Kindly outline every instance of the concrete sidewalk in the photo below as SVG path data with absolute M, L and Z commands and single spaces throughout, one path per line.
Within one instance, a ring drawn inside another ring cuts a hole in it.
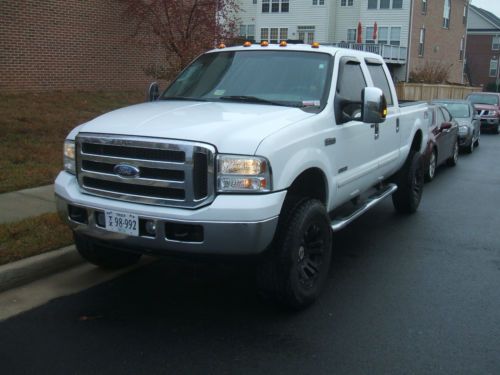
M 17 221 L 27 218 L 40 215 L 44 213 L 55 212 L 56 210 L 54 194 L 54 185 L 47 185 L 45 186 L 22 190 L 8 193 L 0 194 L 0 224 Z

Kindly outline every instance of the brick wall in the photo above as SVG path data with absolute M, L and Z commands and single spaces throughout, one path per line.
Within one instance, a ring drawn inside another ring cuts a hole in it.
M 486 86 L 489 83 L 496 83 L 496 77 L 489 77 L 490 60 L 494 59 L 500 59 L 500 50 L 493 51 L 492 48 L 493 34 L 488 35 L 469 35 L 467 40 L 467 55 L 468 71 L 471 83 L 477 86 L 482 85 Z
M 152 79 L 144 74 L 144 67 L 154 63 L 161 63 L 164 54 L 153 40 L 149 40 L 150 47 L 141 46 L 131 38 L 133 31 L 130 23 L 122 18 L 122 4 L 117 0 L 0 0 L 0 92 L 17 92 L 59 90 L 94 90 L 98 89 L 123 90 L 144 89 Z
M 444 0 L 437 0 L 427 1 L 428 6 L 426 15 L 422 13 L 422 0 L 414 0 L 413 13 L 413 21 L 411 39 L 410 71 L 417 70 L 425 65 L 426 61 L 432 64 L 442 64 L 446 66 L 450 66 L 448 81 L 452 83 L 462 83 L 463 61 L 459 59 L 459 54 L 461 39 L 466 36 L 466 26 L 463 21 L 464 6 L 467 0 L 450 0 L 451 7 L 449 28 L 442 28 L 443 16 Z M 419 48 L 420 30 L 423 26 L 425 29 L 425 47 L 423 56 L 419 57 Z

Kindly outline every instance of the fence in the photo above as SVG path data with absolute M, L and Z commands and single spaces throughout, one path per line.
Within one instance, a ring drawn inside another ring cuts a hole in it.
M 482 91 L 483 87 L 453 86 L 455 85 L 433 84 L 407 83 L 397 83 L 396 88 L 399 101 L 400 100 L 422 100 L 427 101 L 437 99 L 464 99 L 469 94 L 473 92 Z

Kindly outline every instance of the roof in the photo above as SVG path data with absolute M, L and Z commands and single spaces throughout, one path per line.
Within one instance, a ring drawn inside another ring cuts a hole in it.
M 314 48 L 309 44 L 295 44 L 289 43 L 286 47 L 282 47 L 277 44 L 270 44 L 267 46 L 261 46 L 259 42 L 246 47 L 244 46 L 234 46 L 215 49 L 206 52 L 209 53 L 227 51 L 246 51 L 250 50 L 269 51 L 294 51 L 327 53 L 333 56 L 340 51 L 348 51 L 350 56 L 362 59 L 367 58 L 372 58 L 383 61 L 382 57 L 377 54 L 365 51 L 336 47 L 325 44 L 320 44 L 319 48 Z
M 471 4 L 470 3 L 470 8 L 472 9 L 481 16 L 491 23 L 496 27 L 500 29 L 500 18 L 499 18 L 492 13 L 484 9 L 475 6 Z

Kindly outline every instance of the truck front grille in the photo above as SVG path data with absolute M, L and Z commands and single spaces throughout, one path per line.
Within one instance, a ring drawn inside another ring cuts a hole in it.
M 85 192 L 100 196 L 132 202 L 175 207 L 196 208 L 209 203 L 214 199 L 214 158 L 215 150 L 212 146 L 193 142 L 148 138 L 82 133 L 76 137 L 77 157 L 77 174 L 79 185 Z M 133 169 L 134 174 L 128 176 L 120 175 L 117 170 L 118 165 Z

